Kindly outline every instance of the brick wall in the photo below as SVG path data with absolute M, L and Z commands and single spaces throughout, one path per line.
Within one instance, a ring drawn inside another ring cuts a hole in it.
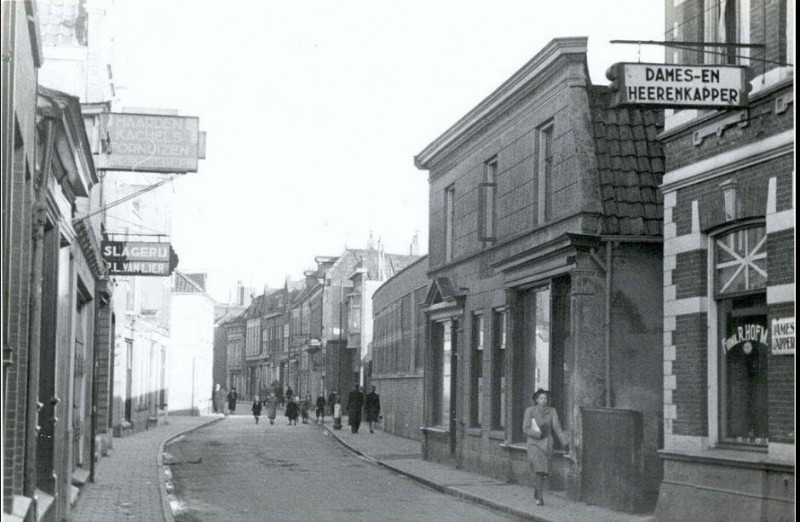
M 706 313 L 685 315 L 676 317 L 676 327 L 672 337 L 676 352 L 676 358 L 672 365 L 672 373 L 675 377 L 676 386 L 672 393 L 674 403 L 677 407 L 677 416 L 673 423 L 673 433 L 681 435 L 706 436 L 708 431 L 707 389 L 707 321 Z
M 683 253 L 676 254 L 676 266 L 672 276 L 672 281 L 676 288 L 676 298 L 681 299 L 681 298 L 701 296 L 705 295 L 707 291 L 707 275 L 708 257 L 706 251 L 692 251 Z
M 795 260 L 794 251 L 794 229 L 782 230 L 784 231 L 773 232 L 768 235 L 767 246 L 767 271 L 770 285 L 777 285 L 794 283 Z

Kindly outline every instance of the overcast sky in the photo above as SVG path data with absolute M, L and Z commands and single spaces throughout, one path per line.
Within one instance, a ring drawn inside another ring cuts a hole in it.
M 304 269 L 313 268 L 315 255 L 336 255 L 346 248 L 365 248 L 370 232 L 392 253 L 407 253 L 414 233 L 419 232 L 421 253 L 428 252 L 427 173 L 414 168 L 412 157 L 500 85 L 555 36 L 589 36 L 589 69 L 594 83 L 607 84 L 604 72 L 615 61 L 638 61 L 638 46 L 608 44 L 609 39 L 664 39 L 664 0 L 457 1 L 415 0 L 391 1 L 238 1 L 116 0 L 115 74 L 124 105 L 178 109 L 183 115 L 199 116 L 201 128 L 208 133 L 207 159 L 201 161 L 199 171 L 174 182 L 173 241 L 181 260 L 180 270 L 208 272 L 211 295 L 225 302 L 238 280 L 256 288 L 281 286 L 285 277 L 300 278 Z M 641 61 L 662 61 L 663 48 L 641 47 Z

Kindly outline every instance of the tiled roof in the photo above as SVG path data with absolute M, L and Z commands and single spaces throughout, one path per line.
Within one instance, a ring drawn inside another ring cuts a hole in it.
M 173 281 L 173 286 L 172 291 L 180 293 L 205 293 L 204 289 L 191 277 L 191 275 L 176 271 Z
M 85 5 L 87 0 L 37 0 L 38 15 L 43 46 L 86 46 L 88 42 L 88 17 Z
M 661 144 L 656 137 L 663 128 L 663 111 L 629 108 L 609 108 L 610 94 L 607 88 L 595 86 L 589 89 L 592 125 L 601 196 L 604 214 L 601 233 L 615 235 L 662 236 L 662 197 L 658 188 L 664 174 L 664 156 Z

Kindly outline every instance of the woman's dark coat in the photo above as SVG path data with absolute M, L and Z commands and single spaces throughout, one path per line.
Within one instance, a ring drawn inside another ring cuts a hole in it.
M 371 392 L 366 395 L 365 400 L 365 404 L 364 408 L 367 422 L 378 422 L 380 414 L 380 395 L 374 392 Z

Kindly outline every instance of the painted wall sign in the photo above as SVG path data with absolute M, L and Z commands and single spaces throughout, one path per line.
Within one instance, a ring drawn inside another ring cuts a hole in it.
M 771 353 L 774 355 L 791 355 L 795 354 L 795 317 L 787 318 L 773 319 L 771 327 L 772 331 L 772 348 Z
M 616 63 L 609 70 L 606 75 L 612 82 L 613 97 L 612 106 L 645 106 L 669 108 L 708 108 L 717 109 L 747 107 L 747 85 L 745 67 L 716 65 L 686 65 L 631 63 Z
M 170 243 L 117 241 L 102 241 L 102 255 L 110 275 L 164 276 L 169 276 L 177 265 L 177 258 Z
M 196 172 L 198 167 L 198 158 L 205 155 L 200 146 L 202 140 L 203 148 L 205 144 L 200 135 L 198 118 L 167 115 L 108 113 L 104 115 L 103 123 L 106 139 L 101 154 L 95 156 L 96 168 L 112 170 L 173 173 Z
M 766 347 L 768 343 L 769 330 L 764 326 L 760 324 L 744 324 L 739 326 L 726 338 L 722 342 L 722 346 L 725 352 L 728 352 L 735 347 L 742 343 L 750 343 L 750 349 L 752 349 L 752 343 L 760 344 Z M 743 348 L 746 354 L 748 350 L 747 344 Z

